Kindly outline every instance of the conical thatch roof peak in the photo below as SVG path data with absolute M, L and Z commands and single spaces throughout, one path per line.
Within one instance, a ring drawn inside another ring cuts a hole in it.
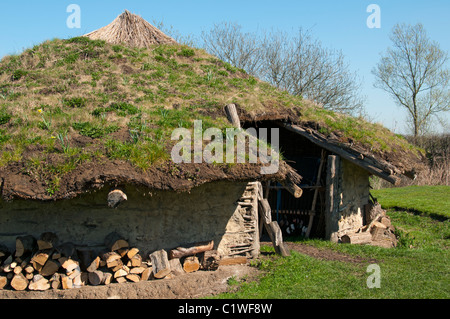
M 168 36 L 139 16 L 131 13 L 126 9 L 122 14 L 117 17 L 113 22 L 106 26 L 84 35 L 94 40 L 103 40 L 109 43 L 116 44 L 124 44 L 135 47 L 148 47 L 155 44 L 176 44 L 175 40 Z

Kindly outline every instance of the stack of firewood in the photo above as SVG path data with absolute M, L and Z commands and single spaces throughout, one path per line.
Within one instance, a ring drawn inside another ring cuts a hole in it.
M 138 248 L 130 246 L 127 240 L 115 232 L 106 236 L 104 246 L 98 247 L 77 246 L 69 242 L 58 244 L 58 238 L 55 233 L 48 232 L 41 235 L 37 240 L 31 235 L 16 237 L 16 250 L 11 254 L 6 247 L 0 245 L 0 289 L 9 288 L 16 290 L 27 290 L 67 289 L 76 288 L 88 285 L 105 285 L 111 283 L 136 282 L 154 279 L 171 278 L 178 274 L 200 270 L 215 270 L 219 265 L 220 259 L 213 247 L 214 243 L 212 241 L 179 247 L 169 251 L 159 250 L 150 254 L 145 258 Z
M 341 238 L 341 243 L 362 244 L 366 244 L 388 248 L 395 247 L 397 246 L 397 240 L 394 227 L 391 223 L 389 216 L 386 215 L 386 211 L 382 209 L 380 204 L 375 201 L 366 205 L 365 210 L 365 215 L 366 225 L 360 228 L 358 231 L 345 234 Z

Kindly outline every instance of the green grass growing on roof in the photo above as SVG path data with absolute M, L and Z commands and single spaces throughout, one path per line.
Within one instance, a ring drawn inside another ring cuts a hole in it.
M 180 45 L 157 45 L 148 49 L 125 47 L 83 37 L 77 37 L 66 40 L 54 39 L 28 49 L 21 54 L 3 57 L 0 64 L 0 143 L 3 149 L 0 159 L 0 167 L 21 160 L 24 152 L 30 144 L 38 143 L 44 147 L 44 154 L 59 154 L 61 148 L 57 135 L 66 131 L 69 136 L 75 132 L 94 139 L 97 146 L 85 152 L 96 153 L 95 157 L 128 159 L 143 169 L 168 158 L 168 149 L 159 146 L 168 144 L 172 130 L 179 127 L 192 128 L 194 119 L 202 119 L 206 127 L 215 127 L 222 129 L 229 125 L 222 111 L 223 105 L 235 103 L 252 115 L 270 109 L 275 112 L 295 108 L 300 109 L 301 121 L 315 121 L 321 125 L 322 133 L 337 131 L 378 151 L 392 151 L 399 147 L 410 147 L 407 143 L 379 125 L 368 123 L 362 119 L 345 116 L 304 103 L 301 96 L 293 96 L 247 74 L 243 71 L 208 54 L 203 50 Z M 111 136 L 122 129 L 129 129 L 129 139 L 113 142 Z M 152 159 L 145 162 L 146 157 Z

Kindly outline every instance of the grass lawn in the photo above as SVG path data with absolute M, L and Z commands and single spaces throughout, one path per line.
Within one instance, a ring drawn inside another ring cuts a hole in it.
M 401 189 L 387 189 L 374 192 L 374 196 L 378 198 L 381 204 L 388 203 L 388 207 L 403 207 L 408 204 L 407 195 L 399 196 L 413 192 L 416 205 L 407 205 L 412 212 L 388 208 L 388 214 L 397 229 L 400 241 L 397 248 L 388 249 L 370 246 L 336 244 L 321 240 L 306 240 L 301 242 L 321 249 L 337 251 L 348 255 L 361 257 L 362 262 L 349 262 L 321 260 L 293 251 L 290 256 L 284 258 L 274 255 L 260 259 L 257 266 L 265 272 L 258 282 L 231 282 L 238 287 L 234 293 L 221 294 L 218 298 L 286 299 L 319 298 L 317 299 L 344 298 L 364 299 L 369 298 L 383 299 L 387 298 L 410 299 L 446 299 L 450 297 L 449 240 L 450 236 L 448 216 L 448 196 L 441 197 L 449 192 L 449 187 L 416 187 Z M 367 283 L 369 277 L 373 272 L 367 272 L 367 266 L 376 263 L 380 270 L 380 288 L 368 288 Z M 266 251 L 273 251 L 273 247 L 262 247 Z M 417 213 L 424 210 L 424 214 Z
M 450 186 L 408 186 L 410 187 L 393 188 L 377 190 L 372 191 L 373 196 L 376 197 L 385 209 L 408 210 L 429 215 L 436 218 L 445 219 L 450 218 Z

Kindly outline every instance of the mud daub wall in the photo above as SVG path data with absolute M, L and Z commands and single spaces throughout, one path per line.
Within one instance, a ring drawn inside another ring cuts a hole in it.
M 368 172 L 346 160 L 341 159 L 341 163 L 339 193 L 339 199 L 338 214 L 339 218 L 338 225 L 338 236 L 340 236 L 351 230 L 356 230 L 363 226 L 364 206 L 369 202 L 369 193 L 370 189 Z
M 171 249 L 183 244 L 214 239 L 215 249 L 219 246 L 226 231 L 227 225 L 237 209 L 237 202 L 244 192 L 247 183 L 227 182 L 213 182 L 192 189 L 190 193 L 178 193 L 170 191 L 151 191 L 131 186 L 123 188 L 129 199 L 115 209 L 108 208 L 107 203 L 108 187 L 94 193 L 85 194 L 75 199 L 44 203 L 40 202 L 19 200 L 10 202 L 0 202 L 0 243 L 14 250 L 16 236 L 27 234 L 37 237 L 44 232 L 55 232 L 62 243 L 68 241 L 78 245 L 103 245 L 105 236 L 113 231 L 119 232 L 134 246 L 146 253 L 159 249 Z

